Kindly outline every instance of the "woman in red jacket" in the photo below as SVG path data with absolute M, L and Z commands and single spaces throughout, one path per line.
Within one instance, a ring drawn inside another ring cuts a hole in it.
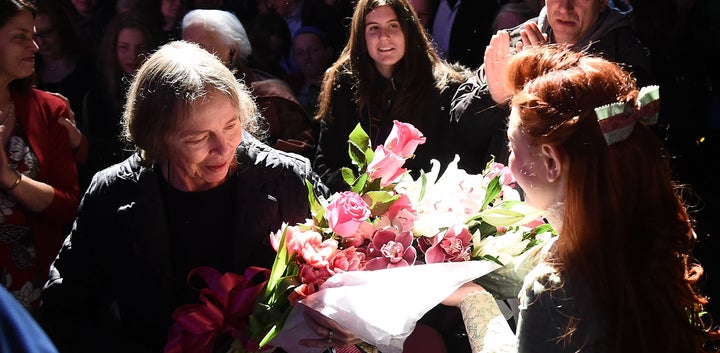
M 0 0 L 0 282 L 29 310 L 39 304 L 40 290 L 47 277 L 50 263 L 59 250 L 64 238 L 64 231 L 74 218 L 79 202 L 78 178 L 75 162 L 66 128 L 59 123 L 60 119 L 69 118 L 71 113 L 65 100 L 48 93 L 31 88 L 31 77 L 34 71 L 34 56 L 38 49 L 34 36 L 34 8 L 25 0 Z

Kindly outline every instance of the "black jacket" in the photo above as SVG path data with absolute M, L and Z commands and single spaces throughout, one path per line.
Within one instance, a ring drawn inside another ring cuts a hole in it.
M 172 280 L 173 266 L 165 203 L 161 194 L 159 170 L 139 166 L 139 155 L 133 155 L 122 163 L 103 170 L 95 176 L 83 199 L 73 228 L 51 269 L 50 278 L 43 291 L 41 322 L 61 352 L 81 353 L 86 352 L 162 352 L 172 320 Z M 237 217 L 232 220 L 230 244 L 216 244 L 221 248 L 231 247 L 233 256 L 231 268 L 217 270 L 241 273 L 250 265 L 271 268 L 275 253 L 268 241 L 269 234 L 278 230 L 283 221 L 292 223 L 303 221 L 310 215 L 305 180 L 310 180 L 322 194 L 326 190 L 311 170 L 308 159 L 272 149 L 246 134 L 237 151 L 239 165 L 236 182 L 232 190 L 237 196 L 235 209 Z

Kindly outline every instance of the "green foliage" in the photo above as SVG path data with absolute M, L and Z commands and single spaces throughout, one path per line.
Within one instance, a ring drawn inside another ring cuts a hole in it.
M 284 230 L 278 245 L 278 250 L 264 294 L 262 298 L 257 304 L 253 312 L 249 318 L 249 324 L 252 334 L 257 340 L 261 347 L 265 345 L 275 337 L 279 331 L 278 323 L 284 323 L 290 312 L 288 309 L 291 305 L 288 299 L 289 294 L 300 284 L 297 280 L 298 267 L 293 264 L 295 263 L 292 259 L 295 255 L 289 253 L 285 243 L 287 229 Z M 311 191 L 310 195 L 315 195 Z

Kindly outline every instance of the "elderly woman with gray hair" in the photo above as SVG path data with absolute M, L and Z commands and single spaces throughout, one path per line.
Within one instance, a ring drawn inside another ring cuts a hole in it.
M 51 275 L 43 291 L 41 322 L 61 352 L 162 352 L 173 320 L 173 311 L 183 305 L 198 302 L 198 292 L 186 281 L 193 269 L 207 265 L 222 273 L 230 272 L 242 274 L 249 266 L 271 267 L 276 254 L 269 242 L 269 234 L 278 230 L 282 222 L 299 222 L 309 216 L 306 179 L 321 193 L 327 193 L 305 158 L 273 149 L 253 137 L 259 113 L 247 87 L 238 82 L 221 61 L 195 44 L 184 42 L 170 42 L 152 54 L 140 68 L 130 88 L 123 117 L 124 135 L 137 149 L 126 161 L 96 173 L 84 197 L 73 227 L 51 268 Z M 334 328 L 337 337 L 343 332 Z

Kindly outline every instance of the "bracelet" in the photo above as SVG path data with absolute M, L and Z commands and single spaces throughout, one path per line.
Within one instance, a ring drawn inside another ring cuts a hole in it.
M 18 171 L 13 169 L 13 171 L 17 174 L 17 178 L 15 182 L 9 187 L 4 191 L 8 192 L 12 190 L 18 186 L 22 180 L 23 174 Z

